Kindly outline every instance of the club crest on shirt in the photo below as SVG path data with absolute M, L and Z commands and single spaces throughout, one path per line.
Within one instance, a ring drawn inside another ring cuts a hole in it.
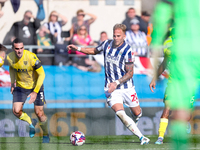
M 132 58 L 128 58 L 128 62 L 133 62 L 133 59 Z
M 24 61 L 24 65 L 27 65 L 27 61 Z
M 109 50 L 111 48 L 109 44 L 108 49 Z

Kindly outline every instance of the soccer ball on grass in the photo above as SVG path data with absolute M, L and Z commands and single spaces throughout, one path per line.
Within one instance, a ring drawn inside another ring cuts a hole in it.
M 85 142 L 85 137 L 84 133 L 83 133 L 80 131 L 74 131 L 70 136 L 70 141 L 72 144 L 72 145 L 76 146 L 80 146 L 84 144 Z

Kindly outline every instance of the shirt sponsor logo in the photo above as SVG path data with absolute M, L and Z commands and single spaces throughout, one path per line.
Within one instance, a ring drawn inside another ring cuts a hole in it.
M 106 59 L 106 62 L 109 62 L 114 64 L 118 64 L 119 62 L 119 57 L 108 55 Z
M 17 72 L 28 72 L 28 70 L 26 69 L 13 69 Z

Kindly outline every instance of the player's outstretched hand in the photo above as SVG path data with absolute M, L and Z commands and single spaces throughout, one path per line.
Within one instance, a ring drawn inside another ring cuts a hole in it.
M 110 84 L 109 82 L 108 89 L 109 87 L 108 92 L 108 93 L 112 93 L 117 87 L 117 83 L 115 82 L 111 82 Z
M 78 47 L 72 44 L 67 46 L 68 51 L 71 50 L 75 50 L 75 52 L 78 48 Z
M 149 85 L 151 91 L 154 92 L 155 89 L 156 89 L 155 86 L 156 86 L 156 83 L 154 79 L 151 82 Z M 152 88 L 154 88 L 152 89 Z M 154 89 L 154 90 L 153 89 Z
M 30 96 L 29 104 L 31 104 L 36 100 L 37 94 L 37 93 L 33 91 L 33 92 L 28 95 L 29 98 Z

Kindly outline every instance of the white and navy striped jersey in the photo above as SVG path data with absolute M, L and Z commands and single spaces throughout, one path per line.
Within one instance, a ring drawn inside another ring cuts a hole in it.
M 133 63 L 134 61 L 134 55 L 132 51 L 132 49 L 124 40 L 124 42 L 120 47 L 114 48 L 113 47 L 113 40 L 106 40 L 97 47 L 97 51 L 103 51 L 104 56 L 104 60 L 105 78 L 105 87 L 108 88 L 108 84 L 115 81 L 119 79 L 127 73 L 125 69 L 125 65 L 129 63 Z M 131 78 L 125 82 L 119 85 L 118 85 L 117 89 L 125 89 L 133 87 L 133 79 Z
M 126 39 L 125 39 L 127 43 L 131 46 L 147 46 L 146 34 L 143 32 L 142 32 L 139 30 L 137 34 L 132 31 L 133 30 L 130 30 L 126 31 Z M 147 48 L 133 48 L 134 53 L 135 52 L 137 52 L 138 56 L 139 55 L 145 56 L 147 53 Z

